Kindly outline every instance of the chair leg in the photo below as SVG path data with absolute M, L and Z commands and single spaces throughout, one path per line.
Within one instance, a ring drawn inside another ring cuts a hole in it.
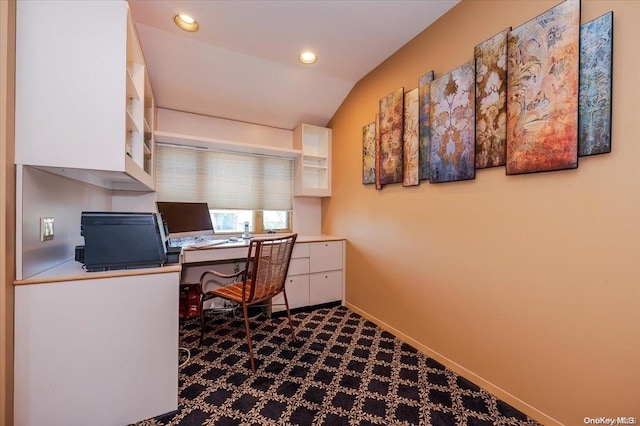
M 245 323 L 245 328 L 246 332 L 249 351 L 250 361 L 252 371 L 254 372 L 256 371 L 254 359 L 253 354 L 251 336 L 249 322 L 248 312 L 248 308 L 247 304 L 243 303 L 243 311 Z
M 283 289 L 283 293 L 288 320 L 291 329 L 292 335 L 292 339 L 295 343 L 296 339 L 295 332 L 293 322 L 290 313 L 286 291 L 287 290 Z
M 201 346 L 203 341 L 205 330 L 205 326 L 204 311 L 203 307 L 204 303 L 204 299 L 201 294 L 200 303 L 200 320 L 201 330 L 200 337 L 199 346 Z

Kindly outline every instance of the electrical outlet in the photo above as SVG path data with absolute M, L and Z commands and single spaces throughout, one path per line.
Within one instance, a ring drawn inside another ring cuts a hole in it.
M 40 241 L 46 241 L 54 239 L 54 218 L 50 217 L 48 218 L 40 218 Z

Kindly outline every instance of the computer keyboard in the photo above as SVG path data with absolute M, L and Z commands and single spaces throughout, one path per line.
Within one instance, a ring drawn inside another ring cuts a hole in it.
M 174 247 L 191 248 L 200 248 L 218 245 L 223 244 L 229 242 L 229 239 L 224 239 L 208 237 L 184 237 L 170 240 L 170 246 Z
M 208 247 L 222 244 L 228 242 L 228 240 L 224 239 L 216 239 L 214 240 L 208 240 L 198 241 L 194 243 L 187 246 L 185 247 L 192 248 L 204 248 Z

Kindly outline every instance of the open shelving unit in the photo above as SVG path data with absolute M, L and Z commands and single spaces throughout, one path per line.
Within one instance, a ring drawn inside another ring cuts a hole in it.
M 295 169 L 294 192 L 295 196 L 327 197 L 331 196 L 331 129 L 322 127 L 305 124 L 301 124 L 294 130 L 293 139 L 294 148 L 301 150 L 301 155 L 295 159 Z

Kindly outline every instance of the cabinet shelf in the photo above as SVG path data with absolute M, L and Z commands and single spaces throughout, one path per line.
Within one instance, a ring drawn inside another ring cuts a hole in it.
M 306 164 L 302 167 L 307 170 L 327 170 L 327 166 L 316 165 L 310 164 Z
M 296 158 L 300 156 L 301 150 L 267 146 L 217 139 L 168 132 L 158 131 L 154 131 L 155 142 L 168 144 L 194 146 L 224 152 L 249 153 L 267 155 L 288 158 Z
M 135 100 L 140 100 L 141 98 L 140 92 L 134 81 L 134 78 L 129 69 L 127 69 L 126 76 L 126 93 L 128 98 L 137 99 Z
M 304 161 L 315 161 L 317 162 L 324 161 L 328 160 L 326 156 L 321 156 L 313 155 L 303 154 L 303 157 Z
M 126 115 L 126 128 L 128 131 L 139 132 L 140 132 L 140 130 L 133 116 L 131 111 L 127 110 Z

